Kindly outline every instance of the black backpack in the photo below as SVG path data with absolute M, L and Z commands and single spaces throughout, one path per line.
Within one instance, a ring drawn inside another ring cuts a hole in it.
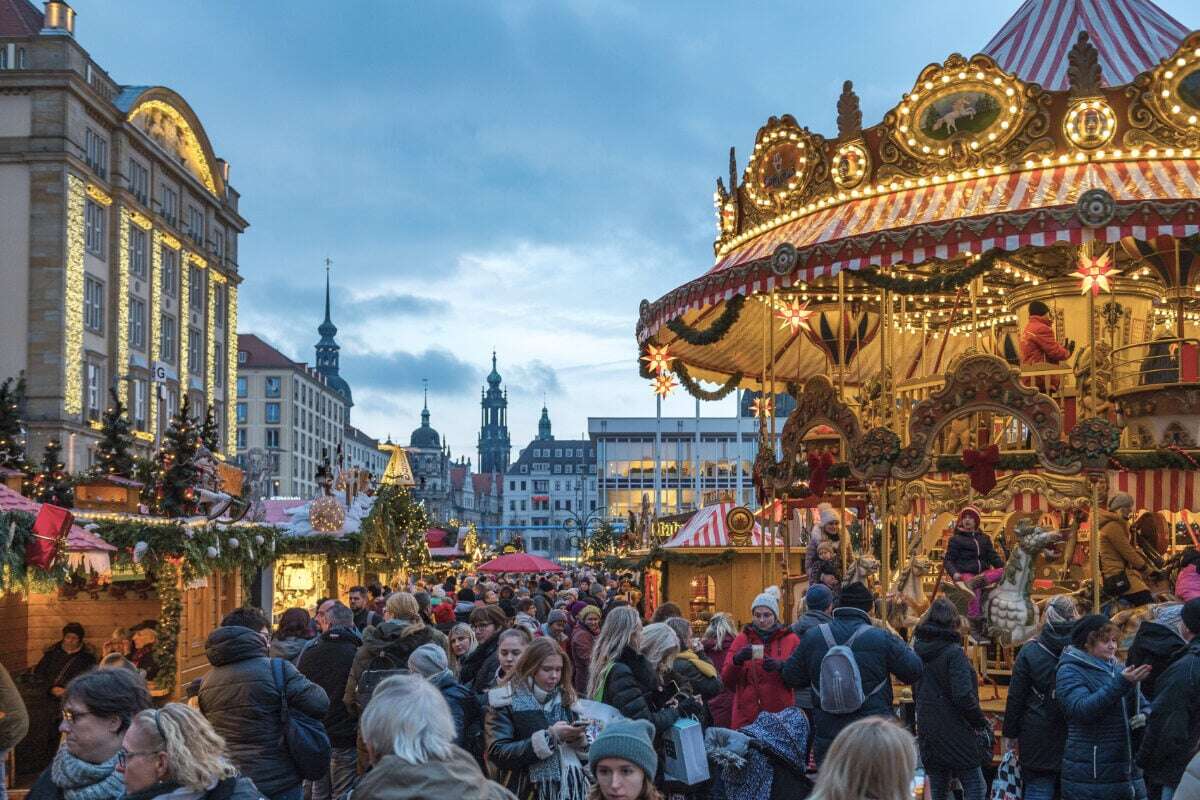
M 360 714 L 365 710 L 376 687 L 385 679 L 394 675 L 408 674 L 407 664 L 400 663 L 399 657 L 385 649 L 374 656 L 359 677 L 355 690 L 355 700 Z

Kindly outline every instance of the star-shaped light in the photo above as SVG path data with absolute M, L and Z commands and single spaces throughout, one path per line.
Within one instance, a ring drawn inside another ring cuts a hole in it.
M 652 345 L 647 345 L 647 351 L 646 355 L 642 356 L 642 360 L 646 362 L 649 369 L 654 371 L 660 376 L 669 371 L 674 357 L 669 354 L 667 345 L 658 346 Z
M 801 329 L 810 330 L 808 319 L 816 313 L 807 308 L 807 302 L 801 303 L 798 299 L 794 299 L 789 303 L 783 302 L 778 305 L 775 316 L 783 321 L 782 329 L 790 329 L 794 334 Z
M 1110 278 L 1120 274 L 1120 271 L 1112 268 L 1109 251 L 1105 250 L 1099 257 L 1093 258 L 1085 252 L 1081 252 L 1078 263 L 1078 269 L 1070 275 L 1081 280 L 1081 294 L 1086 294 L 1090 291 L 1094 295 L 1098 295 L 1102 292 L 1111 292 Z
M 753 414 L 755 418 L 762 418 L 770 415 L 772 407 L 772 398 L 765 396 L 759 396 L 752 401 L 751 408 Z
M 658 397 L 665 398 L 669 396 L 679 384 L 675 381 L 674 376 L 669 373 L 662 373 L 652 380 L 652 385 L 653 391 Z

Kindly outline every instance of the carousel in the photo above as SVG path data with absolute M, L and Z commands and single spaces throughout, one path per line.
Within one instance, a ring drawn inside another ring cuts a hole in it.
M 818 502 L 855 515 L 861 534 L 836 539 L 842 576 L 875 559 L 881 616 L 897 627 L 910 625 L 938 591 L 956 591 L 941 565 L 947 536 L 963 508 L 971 506 L 1005 562 L 1003 579 L 988 593 L 983 617 L 989 637 L 1010 649 L 1031 637 L 1039 598 L 1070 591 L 1084 606 L 1117 608 L 1118 598 L 1106 596 L 1094 526 L 1117 491 L 1133 497 L 1135 537 L 1156 593 L 1169 593 L 1175 554 L 1197 541 L 1200 488 L 1200 32 L 1193 32 L 1148 2 L 1103 0 L 1103 27 L 1076 6 L 1028 0 L 978 55 L 952 54 L 920 71 L 881 120 L 865 124 L 850 80 L 836 99 L 837 132 L 827 137 L 786 114 L 761 126 L 742 169 L 731 148 L 727 176 L 716 181 L 714 262 L 698 277 L 639 307 L 640 371 L 660 396 L 681 388 L 701 400 L 718 401 L 739 388 L 755 392 L 760 449 L 753 469 L 763 533 L 746 534 L 738 550 L 758 550 L 757 572 L 737 579 L 795 594 L 807 584 L 805 553 Z M 746 616 L 731 582 L 698 579 L 692 572 L 679 576 L 692 600 Z M 772 400 L 786 392 L 795 400 L 794 412 L 777 419 Z

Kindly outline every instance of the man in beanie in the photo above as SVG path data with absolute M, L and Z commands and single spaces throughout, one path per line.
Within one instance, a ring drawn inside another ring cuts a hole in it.
M 830 588 L 822 582 L 809 587 L 804 597 L 806 610 L 790 628 L 802 642 L 807 631 L 833 621 L 832 615 L 835 603 L 834 595 Z M 815 703 L 810 686 L 795 688 L 795 704 L 802 709 L 809 722 L 809 728 L 812 729 L 813 722 L 812 717 Z M 807 740 L 807 751 L 812 752 L 812 735 Z
M 1178 785 L 1200 739 L 1200 637 L 1200 597 L 1186 602 L 1182 608 L 1180 634 L 1188 643 L 1175 660 L 1157 678 L 1154 699 L 1149 713 L 1145 736 L 1137 756 L 1137 763 L 1144 771 L 1150 797 L 1157 796 L 1158 787 L 1173 792 Z
M 624 720 L 606 725 L 588 749 L 588 760 L 602 798 L 606 800 L 630 800 L 643 797 L 644 787 L 653 783 L 659 762 L 653 744 L 655 728 L 648 720 Z
M 547 621 L 540 628 L 538 635 L 546 637 L 556 642 L 565 650 L 569 641 L 568 628 L 568 616 L 565 610 L 556 607 L 547 614 Z
M 1074 349 L 1074 343 L 1068 341 L 1065 347 L 1056 339 L 1049 309 L 1044 302 L 1036 300 L 1028 305 L 1028 320 L 1021 334 L 1019 346 L 1020 362 L 1022 366 L 1041 364 L 1058 364 L 1067 360 Z M 1058 387 L 1058 378 L 1047 379 L 1042 377 L 1033 381 L 1042 392 Z
M 732 712 L 732 727 L 736 729 L 753 723 L 761 711 L 778 712 L 794 704 L 794 694 L 783 682 L 780 671 L 799 643 L 798 637 L 786 626 L 780 623 L 779 596 L 777 587 L 772 586 L 755 598 L 751 605 L 752 623 L 744 628 L 733 641 L 729 649 L 731 654 L 722 669 L 721 678 L 725 687 L 734 692 Z
M 1098 515 L 1100 569 L 1104 581 L 1103 592 L 1107 597 L 1119 596 L 1124 602 L 1137 606 L 1149 604 L 1154 599 L 1139 573 L 1148 567 L 1145 560 L 1130 542 L 1129 520 L 1133 510 L 1133 498 L 1125 492 L 1116 492 L 1109 498 L 1106 509 L 1099 510 Z
M 415 649 L 409 657 L 407 664 L 409 671 L 425 678 L 440 691 L 448 706 L 455 725 L 456 737 L 455 744 L 465 748 L 468 742 L 472 740 L 469 734 L 476 731 L 481 724 L 481 710 L 473 694 L 465 687 L 458 682 L 449 668 L 445 650 L 437 644 L 425 644 Z
M 853 721 L 869 716 L 887 716 L 892 713 L 893 699 L 889 675 L 894 675 L 903 683 L 913 685 L 922 675 L 922 661 L 896 634 L 873 626 L 869 615 L 874 606 L 875 598 L 867 587 L 859 581 L 843 587 L 838 607 L 834 610 L 832 622 L 810 628 L 782 669 L 785 684 L 795 689 L 811 688 L 813 700 L 814 755 L 819 765 L 839 732 Z M 819 700 L 821 662 L 830 647 L 825 634 L 829 634 L 837 644 L 844 645 L 861 629 L 851 646 L 860 674 L 865 701 L 857 711 L 846 714 L 833 714 L 821 710 Z

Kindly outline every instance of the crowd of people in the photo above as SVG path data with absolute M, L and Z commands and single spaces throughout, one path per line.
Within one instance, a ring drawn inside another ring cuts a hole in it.
M 582 571 L 534 578 L 466 576 L 414 581 L 400 590 L 355 586 L 344 599 L 323 599 L 313 610 L 287 609 L 273 626 L 263 611 L 247 606 L 227 614 L 205 643 L 211 670 L 197 685 L 191 703 L 151 704 L 146 673 L 130 660 L 84 658 L 83 630 L 72 622 L 37 668 L 62 712 L 54 759 L 30 789 L 31 800 L 201 800 L 399 800 L 452 797 L 468 800 L 658 800 L 665 795 L 701 798 L 812 797 L 830 800 L 911 798 L 918 764 L 925 772 L 930 800 L 986 798 L 993 752 L 989 720 L 980 706 L 977 674 L 962 645 L 968 627 L 951 601 L 935 598 L 908 642 L 872 619 L 877 597 L 861 582 L 833 588 L 819 579 L 806 590 L 798 617 L 786 619 L 774 586 L 754 598 L 740 630 L 731 613 L 715 613 L 696 628 L 673 603 L 662 603 L 646 620 L 629 577 Z M 1079 615 L 1070 595 L 1046 602 L 1039 636 L 1017 652 L 1007 698 L 1001 749 L 1015 753 L 1022 773 L 1025 798 L 1200 800 L 1200 614 L 1200 597 L 1141 625 L 1125 662 L 1116 660 L 1119 632 L 1106 615 Z M 682 728 L 699 725 L 712 776 L 688 787 L 667 769 Z M 0 672 L 0 749 L 11 749 L 25 734 L 24 706 L 7 673 Z M 296 718 L 311 720 L 327 741 L 315 766 L 289 745 Z M 912 685 L 913 715 L 897 714 L 893 684 Z M 992 567 L 984 547 L 962 569 L 979 575 Z M 728 753 L 739 753 L 744 775 L 730 778 Z M 596 720 L 597 707 L 613 709 L 612 719 Z

